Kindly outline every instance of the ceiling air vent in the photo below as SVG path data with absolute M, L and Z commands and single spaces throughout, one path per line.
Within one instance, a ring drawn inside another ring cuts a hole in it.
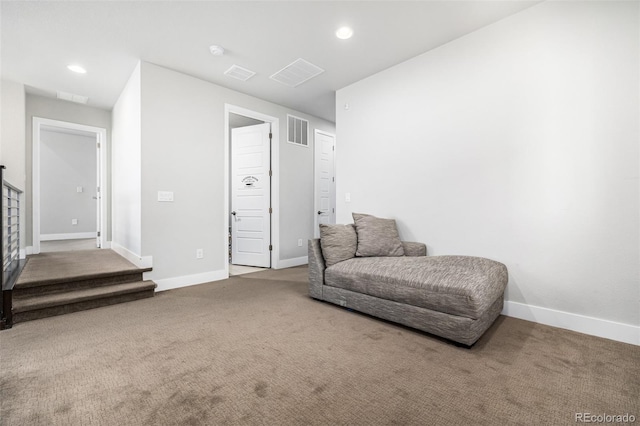
M 308 147 L 308 121 L 301 118 L 290 115 L 287 115 L 288 128 L 287 135 L 287 141 L 290 143 Z
M 224 74 L 230 77 L 235 78 L 242 81 L 246 81 L 255 75 L 256 73 L 252 71 L 234 64 L 229 69 L 224 72 Z
M 82 104 L 87 104 L 88 100 L 88 97 L 79 95 L 77 95 L 65 92 L 58 91 L 57 94 L 57 98 L 63 100 L 69 101 Z
M 281 83 L 291 87 L 295 87 L 324 72 L 324 70 L 313 64 L 303 59 L 299 58 L 281 70 L 272 75 L 270 78 Z

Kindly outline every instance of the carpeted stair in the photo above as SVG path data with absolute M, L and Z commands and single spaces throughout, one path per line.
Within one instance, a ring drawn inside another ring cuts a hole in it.
M 86 251 L 47 253 L 29 257 L 27 264 L 13 290 L 13 323 L 16 323 L 89 309 L 146 298 L 153 297 L 156 285 L 153 281 L 143 281 L 143 273 L 151 270 L 151 268 L 139 269 L 111 250 L 92 250 Z

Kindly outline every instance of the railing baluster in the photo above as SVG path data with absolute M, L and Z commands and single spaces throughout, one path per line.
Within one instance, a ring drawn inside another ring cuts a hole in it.
M 0 257 L 2 265 L 0 300 L 0 329 L 12 327 L 12 290 L 25 262 L 20 260 L 20 196 L 22 191 L 4 180 L 4 172 L 5 166 L 0 165 L 0 180 L 2 188 L 2 192 L 0 198 L 0 209 L 2 218 L 2 222 L 0 228 L 0 244 L 1 248 Z

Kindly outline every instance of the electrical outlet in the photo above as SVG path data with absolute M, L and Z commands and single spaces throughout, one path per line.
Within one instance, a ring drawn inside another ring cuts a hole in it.
M 198 259 L 202 259 L 204 256 L 203 249 L 197 249 L 196 252 L 196 258 Z
M 301 247 L 302 247 L 303 243 L 303 239 L 298 239 L 298 246 Z
M 173 202 L 174 200 L 174 193 L 171 191 L 158 191 L 157 196 L 157 201 L 162 202 Z
M 345 202 L 351 202 L 351 194 L 349 193 L 345 193 Z
M 78 225 L 78 219 L 72 219 L 71 222 L 72 225 Z

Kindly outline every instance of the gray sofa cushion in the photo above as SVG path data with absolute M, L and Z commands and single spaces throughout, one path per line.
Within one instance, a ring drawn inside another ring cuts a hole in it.
M 412 242 L 408 242 L 402 241 L 403 249 L 405 256 L 427 256 L 427 251 L 425 243 Z
M 330 266 L 335 264 L 355 257 L 357 242 L 356 230 L 352 224 L 345 225 L 335 224 L 320 224 L 320 239 L 322 252 L 326 266 Z
M 357 245 L 356 256 L 360 257 L 389 256 L 393 257 L 404 256 L 404 251 L 403 246 L 398 234 L 395 220 L 378 218 L 374 216 L 363 214 L 353 213 L 354 223 L 357 235 Z
M 354 258 L 334 265 L 325 269 L 325 285 L 340 288 L 384 299 L 454 315 L 477 319 L 502 295 L 507 283 L 507 269 L 502 263 L 483 258 L 462 256 L 429 256 L 431 257 L 371 258 Z

